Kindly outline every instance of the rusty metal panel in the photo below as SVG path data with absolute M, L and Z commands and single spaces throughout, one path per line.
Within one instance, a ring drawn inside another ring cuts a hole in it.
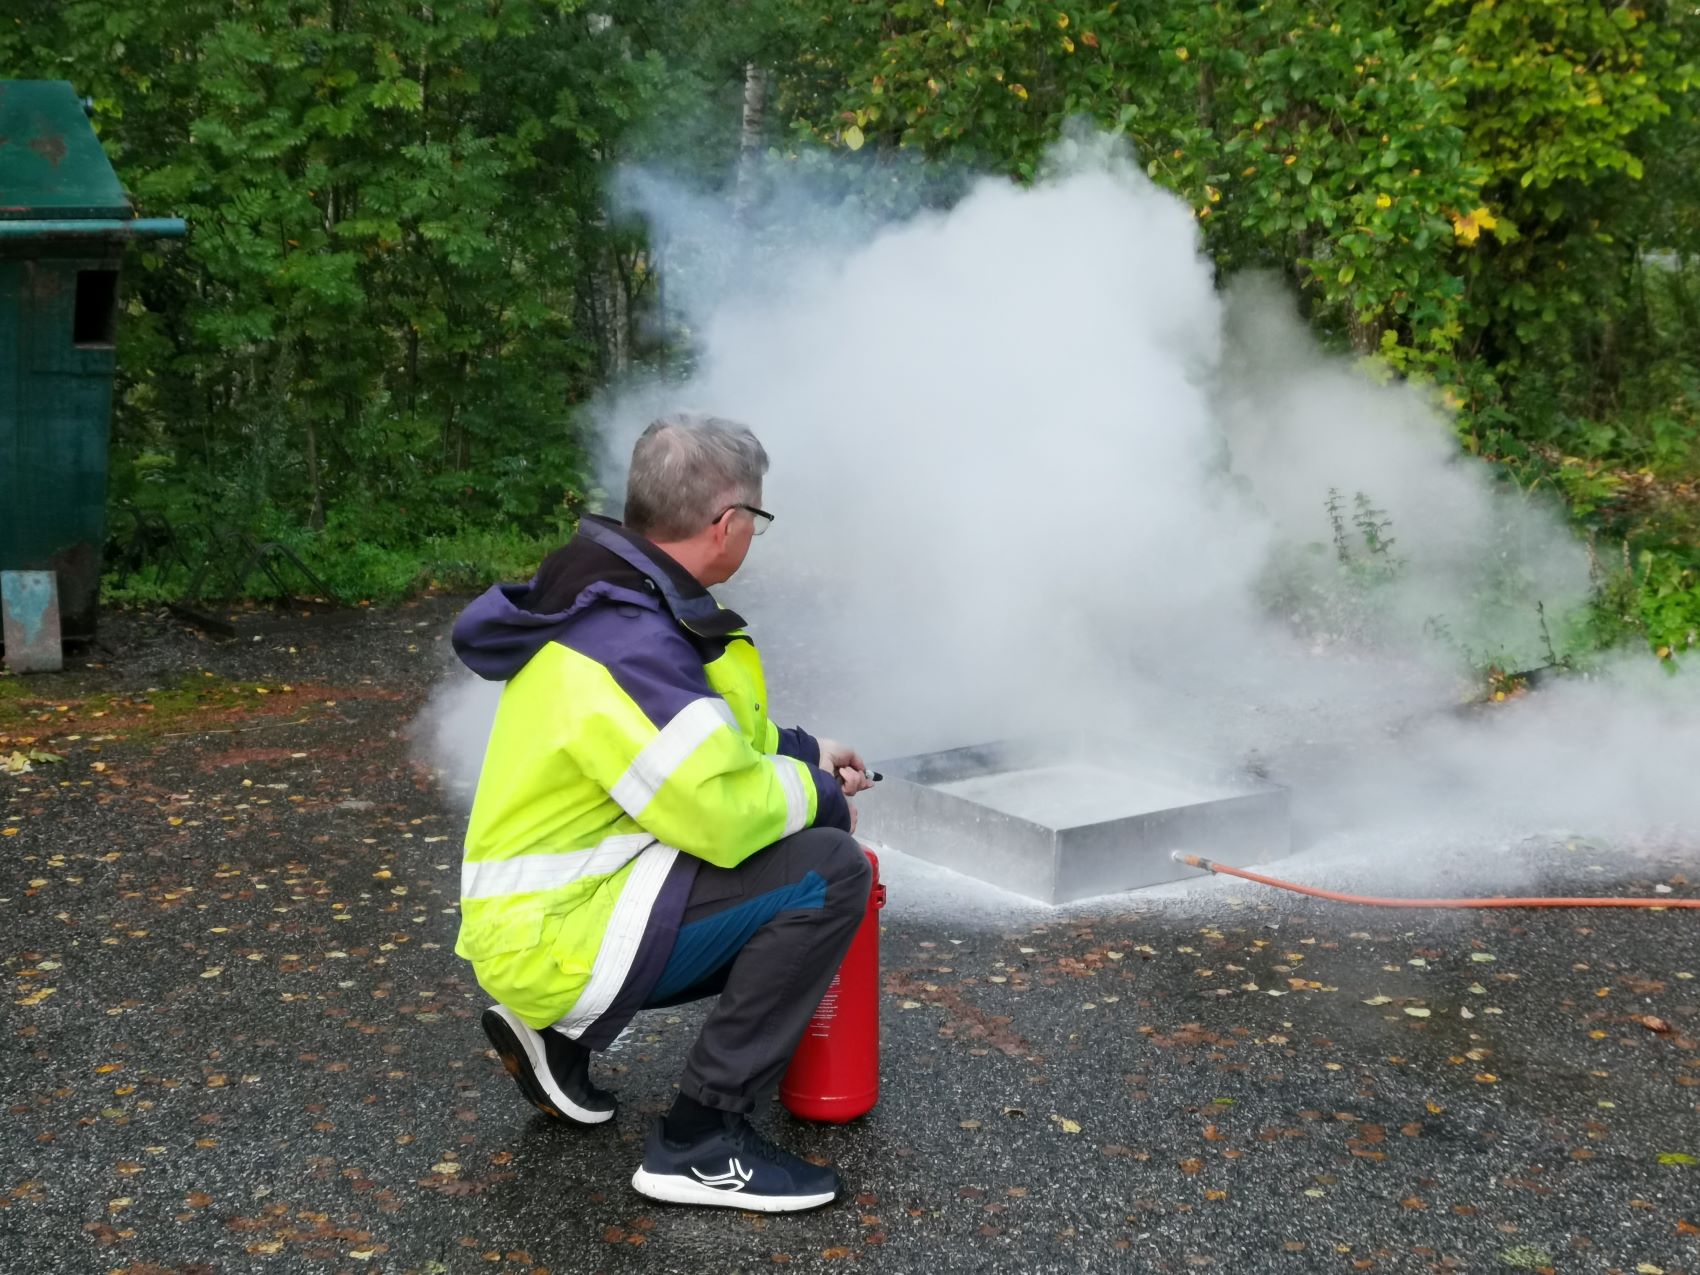
M 0 427 L 12 431 L 18 486 L 0 551 L 0 568 L 56 571 L 66 636 L 85 637 L 95 632 L 106 509 L 109 429 L 116 355 L 111 345 L 81 345 L 74 341 L 79 274 L 110 264 L 93 257 L 47 259 L 23 263 L 21 316 L 18 332 L 18 379 L 14 418 Z
M 112 345 L 76 342 L 78 275 L 112 268 L 114 261 L 87 254 L 27 261 L 0 261 L 0 570 L 56 571 L 65 636 L 82 638 L 95 632 L 105 520 L 109 431 L 115 358 Z
M 0 219 L 91 218 L 130 218 L 132 208 L 72 86 L 64 81 L 0 81 Z
M 0 569 L 23 567 L 25 563 L 12 561 L 10 546 L 15 540 L 14 524 L 28 481 L 20 466 L 20 433 L 17 427 L 20 377 L 19 373 L 20 343 L 18 332 L 22 285 L 23 263 L 0 257 Z
M 6 667 L 16 673 L 57 672 L 63 668 L 60 614 L 54 573 L 46 571 L 0 571 L 0 632 L 4 642 Z

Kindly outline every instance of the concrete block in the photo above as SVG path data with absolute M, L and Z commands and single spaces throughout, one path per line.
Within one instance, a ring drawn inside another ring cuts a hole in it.
M 1191 851 L 1236 866 L 1279 859 L 1291 850 L 1287 790 L 1252 777 L 1169 752 L 1122 741 L 1087 737 L 1049 737 L 999 742 L 875 763 L 885 777 L 876 789 L 858 798 L 859 835 L 1000 887 L 1050 903 L 1121 892 L 1194 875 L 1169 859 L 1173 850 Z

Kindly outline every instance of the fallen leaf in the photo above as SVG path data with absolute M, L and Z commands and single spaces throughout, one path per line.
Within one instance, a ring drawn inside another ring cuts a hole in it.
M 1498 1256 L 1501 1263 L 1514 1268 L 1532 1270 L 1554 1266 L 1554 1259 L 1544 1250 L 1532 1245 L 1519 1245 L 1502 1251 Z
M 1081 1132 L 1081 1125 L 1075 1121 L 1057 1114 L 1052 1114 L 1050 1119 L 1059 1125 L 1065 1133 L 1076 1134 Z

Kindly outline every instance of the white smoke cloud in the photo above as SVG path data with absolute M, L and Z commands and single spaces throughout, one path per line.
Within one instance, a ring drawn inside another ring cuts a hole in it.
M 1323 356 L 1278 287 L 1249 279 L 1218 290 L 1190 208 L 1148 181 L 1118 141 L 1082 134 L 1060 144 L 1043 179 L 1028 188 L 986 178 L 950 209 L 880 224 L 861 203 L 849 213 L 783 181 L 751 225 L 734 224 L 722 204 L 645 174 L 629 177 L 623 192 L 669 246 L 669 303 L 696 336 L 697 364 L 684 383 L 625 390 L 605 406 L 612 493 L 633 437 L 663 407 L 696 407 L 749 422 L 774 458 L 763 499 L 779 519 L 722 598 L 745 613 L 767 656 L 777 714 L 888 756 L 1051 729 L 1089 729 L 1260 764 L 1294 785 L 1301 839 L 1411 827 L 1444 811 L 1449 827 L 1495 837 L 1562 827 L 1625 834 L 1700 823 L 1700 789 L 1681 776 L 1700 749 L 1686 685 L 1645 683 L 1638 660 L 1494 712 L 1459 718 L 1461 648 L 1523 668 L 1546 659 L 1538 601 L 1553 622 L 1588 593 L 1586 555 L 1551 509 L 1496 488 L 1490 468 L 1460 455 L 1447 421 L 1416 388 L 1377 385 L 1341 359 Z M 1397 557 L 1389 580 L 1341 595 L 1328 493 L 1339 492 L 1346 547 L 1370 576 Z M 1378 559 L 1353 523 L 1361 491 L 1396 542 Z
M 451 804 L 463 812 L 470 810 L 503 684 L 485 681 L 458 664 L 447 671 L 432 692 L 424 708 L 409 726 L 410 748 L 416 761 L 432 773 Z

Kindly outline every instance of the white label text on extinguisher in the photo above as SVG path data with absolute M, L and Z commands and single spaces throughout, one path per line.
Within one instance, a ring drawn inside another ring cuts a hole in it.
M 836 973 L 831 983 L 810 1021 L 808 1035 L 815 1037 L 824 1037 L 829 1035 L 831 1025 L 836 1016 L 839 999 L 840 979 Z

